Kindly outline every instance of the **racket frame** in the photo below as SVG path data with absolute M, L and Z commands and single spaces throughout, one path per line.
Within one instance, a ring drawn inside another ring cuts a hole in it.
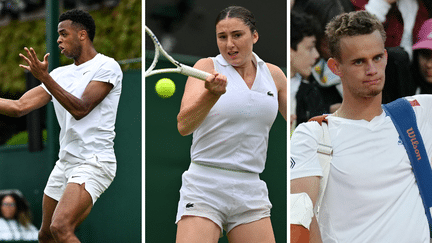
M 177 61 L 172 57 L 165 51 L 157 38 L 151 30 L 145 25 L 145 30 L 146 32 L 152 40 L 154 44 L 155 48 L 155 52 L 153 61 L 149 68 L 145 72 L 145 78 L 156 74 L 169 73 L 178 73 L 184 75 L 189 76 L 200 79 L 205 81 L 210 74 L 204 71 L 196 69 L 187 65 L 181 63 Z M 167 58 L 170 62 L 176 66 L 175 68 L 168 68 L 153 70 L 155 68 L 159 58 L 160 54 Z

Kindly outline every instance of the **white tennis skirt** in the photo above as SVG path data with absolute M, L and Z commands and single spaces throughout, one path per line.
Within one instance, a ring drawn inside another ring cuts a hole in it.
M 266 183 L 259 178 L 259 174 L 253 173 L 229 170 L 202 165 L 192 162 L 189 168 L 182 176 L 182 186 L 180 190 L 180 198 L 178 206 L 178 211 L 176 219 L 176 224 L 184 216 L 197 216 L 210 219 L 220 227 L 222 232 L 223 228 L 228 232 L 236 226 L 259 220 L 270 216 L 270 210 L 272 206 L 268 196 L 268 191 Z

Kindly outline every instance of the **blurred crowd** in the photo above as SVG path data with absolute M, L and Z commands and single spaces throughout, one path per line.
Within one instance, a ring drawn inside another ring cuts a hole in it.
M 290 71 L 291 79 L 290 112 L 291 131 L 300 123 L 307 121 L 314 116 L 331 113 L 337 110 L 343 98 L 343 89 L 339 77 L 331 72 L 327 65 L 327 61 L 330 57 L 325 32 L 326 24 L 334 17 L 345 12 L 365 10 L 373 14 L 383 23 L 387 36 L 385 44 L 388 55 L 388 61 L 386 69 L 386 78 L 383 93 L 383 105 L 401 97 L 423 93 L 432 93 L 432 1 L 426 0 L 304 0 L 291 0 L 290 31 Z

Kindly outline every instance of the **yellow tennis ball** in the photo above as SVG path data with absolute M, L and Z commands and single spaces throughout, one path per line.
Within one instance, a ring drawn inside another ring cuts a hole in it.
M 162 98 L 168 98 L 172 96 L 174 94 L 175 90 L 175 84 L 171 79 L 167 78 L 161 78 L 156 84 L 155 88 L 158 95 Z

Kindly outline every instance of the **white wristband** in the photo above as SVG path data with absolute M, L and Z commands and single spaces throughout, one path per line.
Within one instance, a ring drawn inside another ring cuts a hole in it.
M 309 229 L 311 221 L 312 221 L 313 213 L 313 206 L 312 201 L 308 195 L 307 193 L 297 193 L 295 194 L 290 194 L 290 202 L 291 206 L 290 211 L 290 224 L 302 225 L 303 226 L 308 229 Z

